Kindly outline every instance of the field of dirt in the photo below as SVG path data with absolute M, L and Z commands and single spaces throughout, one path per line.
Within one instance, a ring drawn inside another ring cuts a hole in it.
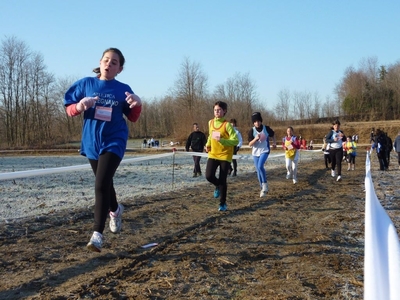
M 285 179 L 285 169 L 267 169 L 270 190 L 267 197 L 260 198 L 256 173 L 248 173 L 229 178 L 227 212 L 218 212 L 218 200 L 213 198 L 213 188 L 201 177 L 197 187 L 148 197 L 140 197 L 124 202 L 123 231 L 112 235 L 107 227 L 105 231 L 106 242 L 100 254 L 87 251 L 86 246 L 91 234 L 93 215 L 91 208 L 63 212 L 53 212 L 41 217 L 0 224 L 0 299 L 291 299 L 363 299 L 364 205 L 365 152 L 360 149 L 355 172 L 344 167 L 342 182 L 336 182 L 324 165 L 322 154 L 311 161 L 300 161 L 297 185 Z M 158 243 L 155 247 L 141 248 L 148 243 Z M 376 163 L 373 168 L 374 175 L 380 176 Z M 400 172 L 394 169 L 386 173 Z

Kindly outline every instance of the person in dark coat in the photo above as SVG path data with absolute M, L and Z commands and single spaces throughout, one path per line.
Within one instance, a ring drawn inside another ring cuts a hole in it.
M 186 149 L 187 153 L 191 147 L 193 152 L 203 152 L 207 141 L 207 139 L 204 133 L 200 131 L 198 124 L 199 123 L 193 123 L 193 131 L 189 136 L 186 142 L 185 150 Z M 201 156 L 193 156 L 194 165 L 193 176 L 193 177 L 197 177 L 202 175 L 200 164 Z

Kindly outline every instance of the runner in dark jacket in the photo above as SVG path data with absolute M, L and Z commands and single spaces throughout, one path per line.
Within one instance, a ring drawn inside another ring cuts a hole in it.
M 187 152 L 188 152 L 190 148 L 191 148 L 193 152 L 203 152 L 207 141 L 207 139 L 204 133 L 200 131 L 199 127 L 197 123 L 193 123 L 193 130 L 194 130 L 189 136 L 187 140 L 185 148 Z M 200 164 L 201 156 L 193 156 L 194 165 L 193 176 L 193 177 L 197 177 L 202 175 Z

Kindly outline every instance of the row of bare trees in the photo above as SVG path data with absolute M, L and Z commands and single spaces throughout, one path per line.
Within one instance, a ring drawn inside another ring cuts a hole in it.
M 292 91 L 283 88 L 277 95 L 277 104 L 271 109 L 267 108 L 268 102 L 259 99 L 256 85 L 248 73 L 237 73 L 210 91 L 208 85 L 208 78 L 200 64 L 185 58 L 179 68 L 179 72 L 175 82 L 166 95 L 157 99 L 143 99 L 142 115 L 136 124 L 129 123 L 131 138 L 169 138 L 180 142 L 186 139 L 192 128 L 192 122 L 198 122 L 203 131 L 207 131 L 207 123 L 213 116 L 213 106 L 216 101 L 224 101 L 228 103 L 228 119 L 235 118 L 238 122 L 240 131 L 245 132 L 251 127 L 250 117 L 253 111 L 261 111 L 266 124 L 277 125 L 294 120 L 308 122 L 313 122 L 319 119 L 347 115 L 359 115 L 364 119 L 371 119 L 381 116 L 386 119 L 398 117 L 400 96 L 400 64 L 378 68 L 374 60 L 368 60 L 364 67 L 358 70 L 348 69 L 336 89 L 337 99 L 327 98 L 323 101 L 318 93 Z M 42 55 L 29 49 L 28 45 L 14 37 L 9 37 L 2 41 L 0 55 L 0 139 L 2 148 L 51 147 L 79 140 L 81 132 L 82 116 L 71 118 L 66 115 L 62 100 L 65 92 L 76 79 L 71 77 L 57 78 L 48 72 Z
M 348 67 L 341 81 L 337 86 L 336 91 L 338 96 L 341 101 L 344 114 L 349 115 L 354 115 L 356 119 L 362 118 L 365 120 L 387 120 L 398 119 L 400 116 L 400 61 L 388 66 L 379 65 L 376 57 L 361 60 L 358 70 L 353 67 Z

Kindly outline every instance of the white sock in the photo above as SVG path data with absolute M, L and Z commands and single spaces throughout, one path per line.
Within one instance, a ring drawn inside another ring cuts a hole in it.
M 119 209 L 119 205 L 117 209 L 115 212 L 110 212 L 113 217 L 117 217 L 119 213 L 120 207 Z

